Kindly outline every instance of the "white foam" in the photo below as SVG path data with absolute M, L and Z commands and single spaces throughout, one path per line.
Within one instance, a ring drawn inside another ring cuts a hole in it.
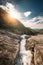
M 31 65 L 32 55 L 31 51 L 30 50 L 26 50 L 25 46 L 26 42 L 25 36 L 27 36 L 25 34 L 21 36 L 22 40 L 21 41 L 20 49 L 20 53 L 22 56 L 21 55 L 22 59 L 22 64 L 25 65 Z

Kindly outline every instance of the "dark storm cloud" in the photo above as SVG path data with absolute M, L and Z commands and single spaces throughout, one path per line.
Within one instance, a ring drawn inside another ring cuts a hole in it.
M 0 0 L 0 5 L 5 5 L 7 1 L 8 2 L 11 2 L 11 0 Z

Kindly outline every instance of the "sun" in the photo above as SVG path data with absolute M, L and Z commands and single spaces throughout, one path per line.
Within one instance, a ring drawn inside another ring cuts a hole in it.
M 7 2 L 6 5 L 6 10 L 10 15 L 12 18 L 17 18 L 18 20 L 21 16 L 20 12 L 17 10 L 13 4 Z
M 16 17 L 13 12 L 14 11 L 10 12 L 10 16 L 13 18 L 17 18 Z
M 12 18 L 16 18 L 19 19 L 20 17 L 18 12 L 12 9 L 13 10 L 9 10 L 9 13 Z
M 21 14 L 12 3 L 7 2 L 5 6 L 0 6 L 1 7 L 8 13 L 9 13 L 10 17 L 14 18 L 19 19 L 21 18 Z

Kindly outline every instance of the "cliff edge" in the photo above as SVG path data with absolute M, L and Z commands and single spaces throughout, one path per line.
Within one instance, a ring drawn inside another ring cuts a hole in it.
M 19 45 L 20 41 L 20 36 L 16 34 L 14 34 L 11 32 L 9 32 L 5 30 L 0 30 L 0 65 L 14 65 L 15 63 L 15 61 L 19 52 L 19 51 L 20 43 Z

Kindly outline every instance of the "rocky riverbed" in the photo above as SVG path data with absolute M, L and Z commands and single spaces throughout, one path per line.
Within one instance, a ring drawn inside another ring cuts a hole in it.
M 0 65 L 43 65 L 43 35 L 38 35 L 34 36 L 26 35 L 27 36 L 23 35 L 21 39 L 21 35 L 15 34 L 11 32 L 4 30 L 0 30 Z
M 18 55 L 20 46 L 20 36 L 16 34 L 14 34 L 5 30 L 0 30 L 0 65 L 14 65 L 15 63 L 15 61 Z
M 35 36 L 31 36 L 33 37 L 27 39 L 27 42 L 25 46 L 26 48 L 26 50 L 31 50 L 33 56 L 32 59 L 31 65 L 43 65 L 43 35 L 39 35 Z

